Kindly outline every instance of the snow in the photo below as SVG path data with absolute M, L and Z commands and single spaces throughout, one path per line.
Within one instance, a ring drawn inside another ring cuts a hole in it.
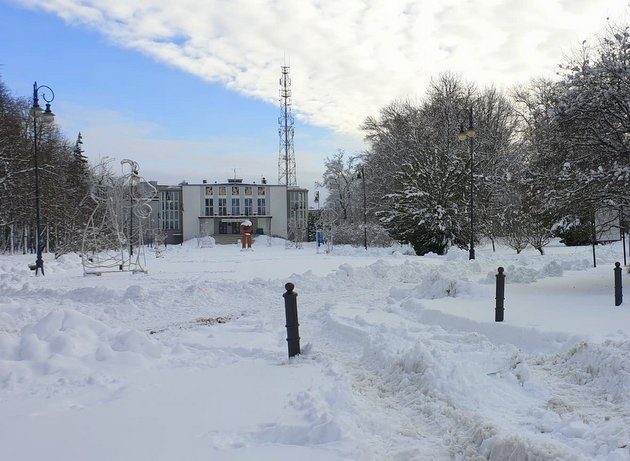
M 565 247 L 554 241 L 543 256 L 530 249 L 518 255 L 506 248 L 479 247 L 476 261 L 468 261 L 466 251 L 453 249 L 446 255 L 412 256 L 406 246 L 364 249 L 337 245 L 331 255 L 309 243 L 302 249 L 285 249 L 284 241 L 258 237 L 251 252 L 240 252 L 236 245 L 198 246 L 196 240 L 168 247 L 161 258 L 149 259 L 149 274 L 117 273 L 84 277 L 76 254 L 57 259 L 45 254 L 46 277 L 35 277 L 28 268 L 32 255 L 0 256 L 0 441 L 3 459 L 89 460 L 171 459 L 254 460 L 630 460 L 630 311 L 626 304 L 614 307 L 612 268 L 623 257 L 620 244 L 597 247 L 598 267 L 593 269 L 591 247 Z M 287 281 L 296 284 L 303 354 L 288 360 L 282 295 Z M 505 322 L 494 323 L 495 274 L 499 266 L 506 268 Z

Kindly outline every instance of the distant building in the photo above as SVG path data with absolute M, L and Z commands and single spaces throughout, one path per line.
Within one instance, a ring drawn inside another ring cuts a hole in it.
M 212 183 L 191 184 L 184 182 L 175 186 L 160 185 L 152 181 L 158 190 L 158 195 L 152 204 L 152 228 L 165 231 L 168 244 L 177 244 L 192 238 L 204 236 L 214 236 L 219 243 L 233 241 L 240 235 L 240 223 L 246 219 L 252 221 L 256 234 L 290 238 L 291 224 L 306 229 L 308 217 L 308 190 L 299 187 L 267 184 L 265 180 L 261 183 L 244 183 L 242 179 L 229 179 L 224 183 Z

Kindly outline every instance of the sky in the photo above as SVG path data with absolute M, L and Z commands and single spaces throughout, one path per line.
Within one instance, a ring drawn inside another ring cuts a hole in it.
M 264 175 L 272 183 L 277 182 L 280 66 L 285 62 L 291 66 L 293 109 L 296 116 L 295 145 L 298 184 L 312 190 L 323 172 L 324 159 L 340 148 L 352 153 L 366 149 L 360 127 L 367 116 L 376 116 L 380 108 L 397 98 L 421 99 L 430 78 L 451 70 L 476 83 L 507 88 L 540 76 L 553 77 L 559 63 L 586 39 L 590 40 L 606 26 L 606 20 L 624 20 L 628 6 L 625 0 L 425 0 L 409 1 L 387 0 L 169 0 L 0 0 L 0 77 L 15 95 L 30 96 L 34 80 L 55 89 L 54 111 L 62 131 L 71 139 L 82 132 L 86 154 L 94 162 L 100 157 L 130 158 L 139 162 L 143 177 L 165 183 L 220 181 L 235 175 L 256 182 Z

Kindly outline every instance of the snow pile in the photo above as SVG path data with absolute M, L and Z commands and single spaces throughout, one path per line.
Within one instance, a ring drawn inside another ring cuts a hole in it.
M 623 401 L 630 402 L 630 341 L 606 341 L 600 344 L 593 344 L 586 341 L 582 341 L 565 353 L 552 358 L 552 362 L 559 372 L 576 384 L 589 386 L 602 393 L 609 402 L 618 403 Z
M 360 256 L 383 257 L 392 257 L 415 256 L 415 252 L 412 247 L 408 245 L 396 244 L 389 247 L 368 247 L 367 251 L 364 247 L 348 245 L 335 245 L 331 253 L 335 256 Z M 325 246 L 319 248 L 325 248 Z
M 512 264 L 505 267 L 506 283 L 532 283 L 540 279 L 551 277 L 561 277 L 564 270 L 575 270 L 574 267 L 579 267 L 578 271 L 583 268 L 579 262 L 574 265 L 572 262 L 560 262 L 555 260 L 551 260 L 543 265 L 540 269 L 533 268 L 520 265 L 518 266 Z M 496 276 L 497 272 L 489 272 L 485 278 L 479 281 L 480 283 L 489 284 L 496 283 Z
M 441 271 L 437 269 L 433 269 L 419 276 L 421 282 L 410 289 L 397 286 L 390 288 L 389 293 L 391 299 L 400 300 L 407 298 L 428 299 L 436 299 L 448 297 L 456 297 L 470 294 L 474 291 L 472 283 L 468 281 L 450 277 L 443 275 Z
M 16 337 L 3 336 L 0 342 L 0 387 L 6 387 L 45 375 L 66 376 L 89 374 L 100 362 L 111 361 L 117 366 L 137 365 L 161 356 L 161 347 L 145 333 L 132 329 L 114 329 L 92 318 L 71 309 L 52 311 L 36 323 L 24 327 Z

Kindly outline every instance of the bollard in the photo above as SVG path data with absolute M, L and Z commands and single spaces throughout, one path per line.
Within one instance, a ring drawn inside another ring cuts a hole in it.
M 300 354 L 300 345 L 299 328 L 297 306 L 297 293 L 294 292 L 294 284 L 290 282 L 284 285 L 287 291 L 283 295 L 285 302 L 285 308 L 286 322 L 287 336 L 288 352 L 289 358 Z
M 495 318 L 495 322 L 502 322 L 504 319 L 504 304 L 505 282 L 504 267 L 498 267 L 498 274 L 496 274 L 496 297 Z
M 615 306 L 618 306 L 622 304 L 623 297 L 622 290 L 622 270 L 619 262 L 615 262 L 614 277 L 615 301 Z

